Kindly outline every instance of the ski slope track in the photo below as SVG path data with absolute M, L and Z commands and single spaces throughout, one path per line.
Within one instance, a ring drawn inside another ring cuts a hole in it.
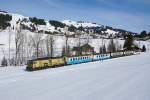
M 102 61 L 87 63 L 77 65 L 73 65 L 62 67 L 51 69 L 42 70 L 31 72 L 25 71 L 25 67 L 10 67 L 0 68 L 0 100 L 150 100 L 150 60 L 149 62 L 150 56 L 150 52 L 145 53 L 141 53 L 140 55 L 136 55 L 118 58 Z

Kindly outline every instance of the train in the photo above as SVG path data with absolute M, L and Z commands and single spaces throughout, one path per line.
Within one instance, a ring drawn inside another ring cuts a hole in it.
M 28 71 L 32 71 L 42 69 L 50 68 L 54 68 L 67 65 L 71 65 L 85 63 L 96 61 L 98 61 L 110 59 L 119 57 L 132 55 L 135 54 L 135 51 L 119 51 L 117 52 L 112 53 L 96 54 L 91 54 L 76 56 L 70 56 L 54 57 L 48 57 L 40 58 L 29 60 L 28 61 L 26 69 Z

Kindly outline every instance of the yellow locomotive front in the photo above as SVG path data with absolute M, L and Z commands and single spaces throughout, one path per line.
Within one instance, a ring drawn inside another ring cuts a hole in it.
M 39 59 L 30 60 L 28 61 L 26 69 L 32 71 L 32 70 L 41 69 L 45 68 L 50 67 L 52 66 L 51 61 L 51 59 L 49 58 L 37 58 Z
M 35 70 L 47 68 L 50 68 L 60 66 L 65 65 L 65 61 L 64 57 L 57 57 L 49 58 L 51 57 L 47 57 L 45 58 L 40 58 L 32 60 L 29 60 L 27 65 L 26 69 L 30 71 Z

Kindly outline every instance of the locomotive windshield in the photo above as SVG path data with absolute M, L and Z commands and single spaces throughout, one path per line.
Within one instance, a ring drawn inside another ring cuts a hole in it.
M 30 59 L 27 63 L 28 67 L 32 67 L 33 65 L 33 61 L 31 60 Z

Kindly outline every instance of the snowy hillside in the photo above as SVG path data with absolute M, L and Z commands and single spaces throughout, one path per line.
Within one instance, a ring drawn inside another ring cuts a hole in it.
M 41 19 L 34 17 L 28 17 L 18 14 L 8 13 L 4 12 L 0 12 L 0 14 L 5 15 L 10 15 L 8 16 L 12 17 L 11 21 L 9 22 L 11 27 L 11 30 L 15 30 L 15 29 L 20 27 L 25 30 L 28 30 L 33 32 L 37 31 L 41 31 L 53 33 L 61 34 L 66 32 L 66 28 L 70 29 L 67 31 L 72 32 L 75 34 L 76 34 L 76 31 L 83 31 L 85 33 L 92 32 L 93 34 L 97 34 L 101 35 L 103 34 L 107 34 L 107 37 L 111 35 L 111 34 L 116 35 L 120 34 L 120 36 L 121 36 L 127 32 L 131 33 L 133 33 L 128 31 L 122 30 L 122 31 L 118 29 L 117 29 L 107 26 L 102 25 L 95 23 L 80 21 L 64 20 L 64 21 L 48 20 L 50 21 L 42 19 Z M 72 26 L 74 27 L 71 27 Z
M 70 20 L 65 20 L 61 22 L 64 23 L 67 25 L 71 26 L 72 25 L 76 27 L 77 27 L 77 28 L 82 26 L 83 27 L 100 27 L 102 26 L 95 23 L 84 22 L 78 21 L 79 22 Z
M 143 53 L 139 55 L 136 55 L 101 61 L 69 66 L 61 67 L 54 69 L 49 69 L 32 72 L 26 72 L 24 67 L 10 67 L 0 68 L 0 94 L 1 100 L 58 100 L 150 100 L 150 87 L 149 89 L 150 80 L 149 75 L 150 77 L 150 61 L 149 63 L 150 55 L 148 51 L 147 53 Z

